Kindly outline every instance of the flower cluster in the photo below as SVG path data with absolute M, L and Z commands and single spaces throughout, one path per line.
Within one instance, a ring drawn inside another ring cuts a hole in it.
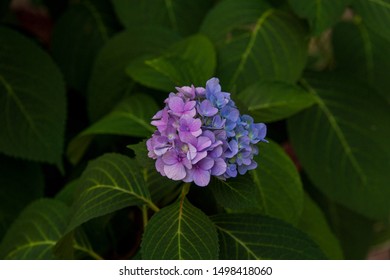
M 178 93 L 171 93 L 165 101 L 166 106 L 153 117 L 152 125 L 156 126 L 157 130 L 147 142 L 148 156 L 156 160 L 156 169 L 162 175 L 174 180 L 182 180 L 186 182 L 193 182 L 199 186 L 207 186 L 211 176 L 216 176 L 222 179 L 236 177 L 237 173 L 244 174 L 249 170 L 256 168 L 257 164 L 253 159 L 254 155 L 258 154 L 258 149 L 256 145 L 259 141 L 265 141 L 266 127 L 264 123 L 254 123 L 252 118 L 247 115 L 241 115 L 234 102 L 230 98 L 230 94 L 222 91 L 217 78 L 213 78 L 206 82 L 206 88 L 185 86 L 177 89 Z

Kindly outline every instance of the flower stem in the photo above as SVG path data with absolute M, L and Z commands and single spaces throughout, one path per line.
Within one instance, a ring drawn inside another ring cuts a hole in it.
M 148 205 L 147 206 L 155 212 L 156 212 L 156 213 L 160 211 L 160 208 L 151 201 L 148 201 Z
M 143 205 L 141 209 L 142 210 L 143 226 L 145 228 L 148 222 L 148 207 L 145 205 Z
M 190 189 L 191 183 L 184 183 L 183 185 L 181 194 L 182 196 L 183 197 L 187 195 Z

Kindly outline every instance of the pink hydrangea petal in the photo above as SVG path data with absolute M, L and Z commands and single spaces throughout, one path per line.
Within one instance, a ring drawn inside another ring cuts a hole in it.
M 205 158 L 198 162 L 198 167 L 204 170 L 209 170 L 213 167 L 214 163 L 214 160 L 208 157 Z
M 164 171 L 164 166 L 165 166 L 161 158 L 157 158 L 156 162 L 155 163 L 156 170 L 163 176 L 167 176 L 166 175 Z
M 164 154 L 162 157 L 163 162 L 168 165 L 173 165 L 177 163 L 178 161 L 178 156 L 176 152 L 172 150 Z
M 186 102 L 184 105 L 184 111 L 188 111 L 194 109 L 196 104 L 196 101 L 188 101 L 190 102 Z
M 186 172 L 185 167 L 180 163 L 176 163 L 178 164 L 170 165 L 165 165 L 164 167 L 164 171 L 167 177 L 173 180 L 181 180 L 185 178 L 186 176 Z
M 192 164 L 196 164 L 197 163 L 201 160 L 205 158 L 207 155 L 207 151 L 202 151 L 204 152 L 198 152 L 195 158 L 192 161 L 191 160 Z
M 215 161 L 214 165 L 211 170 L 211 174 L 215 176 L 219 176 L 225 173 L 227 168 L 227 164 L 226 163 L 223 159 L 219 158 L 218 157 Z
M 171 110 L 175 113 L 179 113 L 183 112 L 184 102 L 181 97 L 173 96 L 175 97 L 171 97 L 168 101 L 168 105 Z
M 200 168 L 197 169 L 192 172 L 192 174 L 193 180 L 196 185 L 203 187 L 208 185 L 210 181 L 210 171 L 207 170 L 207 171 Z
M 197 147 L 198 151 L 201 151 L 209 147 L 212 143 L 210 139 L 210 138 L 202 136 L 201 136 L 196 139 L 198 140 Z

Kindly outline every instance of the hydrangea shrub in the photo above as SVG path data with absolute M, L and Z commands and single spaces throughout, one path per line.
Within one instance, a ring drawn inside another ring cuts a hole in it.
M 362 0 L 329 1 L 295 0 L 170 0 L 21 1 L 18 5 L 6 0 L 0 3 L 0 259 L 355 259 L 376 258 L 380 255 L 367 253 L 374 247 L 388 249 L 390 225 L 389 181 L 390 159 L 390 80 L 388 76 L 390 67 L 389 0 L 374 1 Z

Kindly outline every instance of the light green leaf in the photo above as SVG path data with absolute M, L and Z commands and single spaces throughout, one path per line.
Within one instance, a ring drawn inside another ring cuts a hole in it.
M 334 28 L 332 36 L 334 53 L 337 69 L 342 71 L 342 74 L 352 75 L 360 80 L 366 80 L 384 96 L 390 105 L 390 81 L 388 73 L 385 69 L 390 69 L 390 57 L 388 54 L 390 47 L 390 39 L 386 39 L 373 32 L 361 21 L 356 21 L 352 23 L 340 23 Z
M 96 122 L 76 136 L 69 144 L 67 151 L 67 155 L 71 163 L 76 164 L 84 154 L 94 136 L 102 134 L 131 136 L 136 137 L 148 137 L 152 135 L 155 130 L 150 124 L 150 121 L 154 114 L 158 111 L 158 107 L 152 98 L 144 94 L 136 94 L 122 100 L 111 112 Z
M 324 255 L 318 247 L 307 235 L 288 224 L 280 220 L 264 216 L 249 214 L 221 214 L 211 218 L 217 228 L 219 233 L 220 247 L 220 259 L 278 259 L 282 260 L 303 259 L 325 259 Z
M 175 202 L 171 205 L 164 208 L 161 211 L 154 215 L 147 225 L 141 245 L 142 259 L 161 259 L 165 260 L 170 259 L 186 260 L 203 259 L 218 259 L 218 239 L 216 229 L 209 219 L 202 211 L 195 207 L 182 195 L 179 200 Z
M 289 133 L 294 148 L 299 159 L 314 185 L 329 197 L 337 202 L 366 216 L 377 219 L 388 219 L 390 211 L 390 205 L 387 200 L 390 194 L 388 171 L 390 167 L 390 147 L 387 142 L 390 137 L 390 123 L 389 106 L 379 95 L 375 94 L 373 89 L 356 80 L 340 79 L 336 76 L 323 74 L 319 75 L 311 74 L 303 84 L 315 98 L 318 105 L 301 112 L 290 119 L 288 123 Z
M 126 75 L 125 70 L 128 65 L 132 60 L 148 54 L 158 55 L 168 48 L 172 43 L 179 39 L 177 34 L 160 27 L 134 27 L 118 34 L 109 40 L 106 45 L 102 48 L 97 57 L 93 68 L 91 78 L 88 89 L 88 112 L 91 120 L 95 121 L 109 113 L 124 96 L 130 92 L 133 86 L 133 81 Z
M 99 50 L 113 33 L 115 26 L 115 22 L 112 8 L 109 1 L 104 0 L 94 1 L 84 0 L 79 3 L 70 6 L 58 20 L 54 27 L 51 48 L 54 60 L 57 62 L 63 73 L 68 84 L 72 87 L 83 92 L 86 90 L 87 85 L 94 60 Z
M 312 31 L 314 35 L 318 35 L 337 22 L 341 17 L 343 12 L 346 8 L 353 0 L 319 0 L 315 1 L 311 0 L 307 1 L 297 0 L 288 0 L 295 13 L 301 17 L 307 18 L 310 24 Z
M 150 195 L 143 179 L 142 175 L 139 171 L 139 167 L 134 160 L 119 154 L 106 154 L 90 162 L 80 178 L 80 192 L 78 197 L 73 206 L 73 214 L 67 229 L 67 233 L 83 223 L 92 219 L 118 210 L 128 206 L 139 205 L 148 205 L 155 208 L 154 204 L 150 200 Z
M 266 81 L 257 83 L 247 88 L 238 95 L 238 99 L 246 105 L 251 116 L 258 122 L 271 122 L 280 120 L 289 117 L 303 109 L 304 109 L 314 104 L 314 99 L 308 92 L 301 88 L 284 82 L 276 82 Z
M 134 26 L 161 26 L 169 28 L 183 35 L 188 35 L 196 32 L 210 6 L 212 5 L 213 1 L 209 0 L 199 0 L 195 1 L 179 0 L 135 0 L 131 1 L 125 0 L 112 0 L 119 19 L 126 28 L 131 28 Z
M 40 161 L 61 165 L 61 158 L 63 147 L 63 137 L 65 126 L 65 91 L 61 74 L 48 55 L 28 39 L 14 31 L 0 26 L 0 128 L 0 152 L 13 156 L 31 160 Z
M 329 259 L 337 259 L 335 260 L 343 259 L 343 254 L 338 240 L 334 234 L 329 227 L 328 223 L 324 215 L 321 210 L 309 196 L 305 194 L 304 201 L 304 209 L 302 215 L 298 225 L 298 228 L 309 235 L 320 247 Z
M 227 0 L 218 3 L 216 7 L 209 12 L 200 30 L 211 39 L 217 47 L 218 61 L 217 76 L 221 79 L 221 83 L 229 90 L 240 90 L 260 80 L 268 79 L 295 82 L 300 76 L 306 64 L 307 50 L 307 36 L 301 22 L 290 14 L 272 8 L 263 1 L 253 0 L 236 1 L 232 0 Z
M 254 170 L 250 172 L 257 189 L 257 206 L 262 214 L 272 216 L 294 224 L 299 221 L 303 208 L 303 189 L 299 174 L 293 162 L 279 145 L 271 141 L 269 144 L 261 144 L 259 154 L 253 158 L 258 163 L 258 167 Z
M 23 208 L 32 201 L 43 196 L 44 186 L 44 178 L 39 164 L 13 159 L 0 155 L 0 236 L 0 240 L 1 240 L 10 224 L 11 224 Z
M 389 30 L 390 22 L 390 0 L 355 0 L 352 4 L 356 11 L 362 18 L 364 23 L 375 32 L 380 35 L 390 40 L 390 28 Z
M 66 227 L 66 223 L 68 218 L 68 209 L 66 205 L 58 201 L 51 199 L 42 199 L 34 202 L 25 208 L 9 229 L 0 246 L 0 259 L 24 259 L 28 260 L 47 259 L 56 259 L 52 251 L 56 243 L 61 237 Z
M 194 35 L 175 44 L 170 48 L 160 57 L 146 59 L 143 64 L 140 60 L 133 61 L 127 68 L 126 71 L 133 79 L 142 84 L 149 87 L 166 91 L 172 91 L 175 86 L 189 85 L 193 84 L 196 86 L 204 86 L 207 80 L 213 76 L 216 64 L 216 56 L 214 48 L 208 38 L 203 35 Z

